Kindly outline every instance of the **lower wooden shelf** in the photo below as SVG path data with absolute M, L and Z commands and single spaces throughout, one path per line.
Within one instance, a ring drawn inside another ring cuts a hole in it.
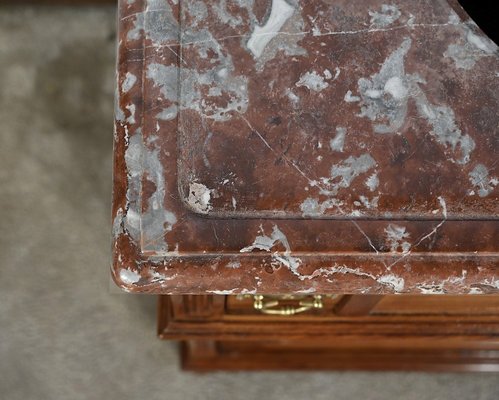
M 322 309 L 291 316 L 264 315 L 254 309 L 251 299 L 238 299 L 234 296 L 160 296 L 158 333 L 160 338 L 181 341 L 182 368 L 194 371 L 243 370 L 356 370 L 456 371 L 499 372 L 499 296 L 378 296 L 336 296 L 326 300 Z

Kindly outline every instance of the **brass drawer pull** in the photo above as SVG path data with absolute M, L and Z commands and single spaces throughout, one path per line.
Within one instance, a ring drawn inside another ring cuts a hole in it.
M 290 316 L 315 309 L 323 309 L 322 295 L 306 296 L 301 297 L 299 296 L 271 296 L 255 295 L 253 297 L 254 301 L 253 305 L 254 309 L 259 311 L 264 314 L 271 315 Z M 299 300 L 298 305 L 296 306 L 285 304 L 281 304 L 282 300 L 286 301 L 293 300 Z

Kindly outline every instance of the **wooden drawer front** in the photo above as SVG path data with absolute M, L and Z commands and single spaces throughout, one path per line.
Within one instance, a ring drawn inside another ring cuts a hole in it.
M 256 296 L 227 296 L 225 311 L 226 315 L 257 316 L 279 319 L 286 318 L 299 319 L 316 318 L 338 316 L 357 316 L 368 315 L 383 297 L 376 295 L 366 295 L 362 296 L 344 295 L 314 296 L 292 296 L 291 298 L 283 296 L 262 296 L 261 303 L 270 304 L 270 307 L 266 310 L 261 310 L 257 307 L 258 299 Z M 318 303 L 319 307 L 310 306 L 308 310 L 304 305 L 310 305 L 314 302 Z M 287 310 L 291 310 L 290 315 L 286 315 Z
M 338 316 L 368 316 L 410 315 L 447 316 L 451 315 L 460 316 L 499 316 L 499 295 L 472 295 L 468 296 L 440 295 L 405 295 L 401 296 L 393 295 L 384 296 L 368 295 L 338 295 L 336 296 L 322 296 L 323 307 L 319 309 L 314 309 L 292 316 L 293 318 L 304 317 L 312 318 Z M 225 310 L 226 315 L 264 315 L 261 310 L 255 309 L 254 296 L 227 296 Z M 285 300 L 280 300 L 280 306 L 299 307 L 299 300 Z M 271 299 L 274 297 L 265 297 Z
M 369 313 L 372 315 L 433 315 L 492 316 L 499 316 L 499 296 L 495 295 L 472 295 L 468 296 L 436 295 L 406 295 L 402 296 L 384 296 Z
M 296 339 L 302 337 L 330 338 L 347 335 L 353 337 L 397 335 L 409 337 L 427 337 L 436 336 L 448 338 L 462 336 L 466 341 L 470 338 L 483 337 L 490 343 L 499 344 L 499 313 L 496 312 L 499 296 L 477 297 L 409 296 L 342 296 L 325 298 L 322 309 L 317 309 L 291 316 L 266 315 L 255 309 L 251 298 L 240 300 L 233 296 L 160 296 L 159 333 L 161 337 L 170 339 L 205 338 L 238 340 L 242 337 L 256 340 L 273 338 Z

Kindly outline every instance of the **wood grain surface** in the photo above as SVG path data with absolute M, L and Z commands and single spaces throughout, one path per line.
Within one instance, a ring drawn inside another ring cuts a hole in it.
M 182 344 L 181 358 L 183 369 L 198 371 L 233 370 L 355 370 L 452 371 L 499 372 L 499 296 L 339 296 L 325 303 L 325 309 L 288 317 L 264 315 L 253 309 L 251 301 L 239 300 L 234 296 L 159 296 L 158 334 L 161 339 L 180 340 Z

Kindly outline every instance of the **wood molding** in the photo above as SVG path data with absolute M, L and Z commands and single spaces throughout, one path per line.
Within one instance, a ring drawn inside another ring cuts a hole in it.
M 197 372 L 249 370 L 346 370 L 369 371 L 411 371 L 444 372 L 499 372 L 499 350 L 427 349 L 413 349 L 400 347 L 388 348 L 369 347 L 365 348 L 338 348 L 318 347 L 314 349 L 303 349 L 291 343 L 257 343 L 213 341 L 183 341 L 181 345 L 181 360 L 183 369 Z

